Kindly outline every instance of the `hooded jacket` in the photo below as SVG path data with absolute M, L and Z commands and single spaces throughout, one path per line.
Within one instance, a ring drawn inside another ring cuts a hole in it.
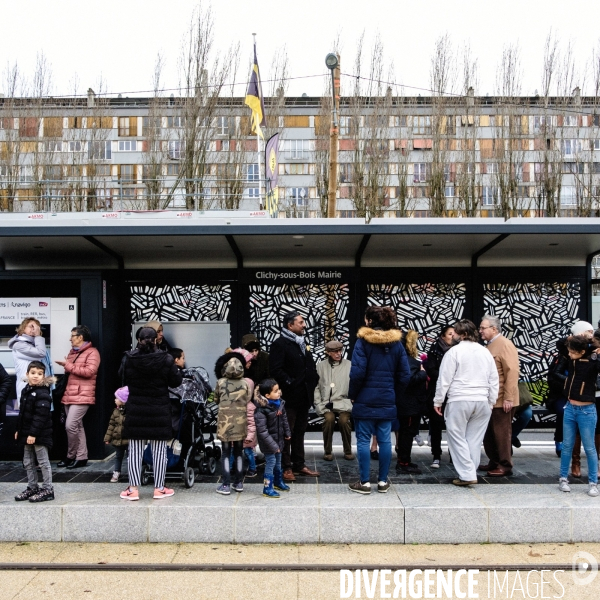
M 582 358 L 574 360 L 569 358 L 568 367 L 568 375 L 564 385 L 565 395 L 568 399 L 584 402 L 595 403 L 596 382 L 600 368 L 600 356 L 592 352 L 588 351 Z
M 129 396 L 126 411 L 126 417 L 123 429 L 123 437 L 129 440 L 168 440 L 172 438 L 171 408 L 168 387 L 178 387 L 182 382 L 182 374 L 175 364 L 172 356 L 159 350 L 149 353 L 141 353 L 136 349 L 125 354 L 119 374 L 124 385 L 129 387 Z
M 407 355 L 407 359 L 411 374 L 409 382 L 400 400 L 397 404 L 397 412 L 398 416 L 411 416 L 424 414 L 426 409 L 427 389 L 427 372 L 422 368 L 423 364 L 420 360 Z
M 426 372 L 429 379 L 427 386 L 427 404 L 429 409 L 433 409 L 433 398 L 434 398 L 442 360 L 446 352 L 456 344 L 450 345 L 446 344 L 440 336 L 432 345 L 427 353 L 427 359 L 425 365 Z
M 401 401 L 402 395 L 410 380 L 410 371 L 405 350 L 401 342 L 402 334 L 399 330 L 385 330 L 363 327 L 358 331 L 351 362 L 349 397 L 354 401 L 352 412 L 354 418 L 359 419 L 384 420 L 393 420 L 397 417 L 396 404 Z
M 222 370 L 223 376 L 218 380 L 214 394 L 214 402 L 219 405 L 219 409 L 217 421 L 217 436 L 220 441 L 225 442 L 241 441 L 246 439 L 247 431 L 247 405 L 251 400 L 251 396 L 249 384 L 244 378 L 244 366 L 237 356 L 230 357 L 233 353 L 229 353 L 225 356 L 229 357 Z M 221 361 L 222 357 L 216 362 Z
M 62 399 L 62 404 L 70 405 L 73 404 L 95 404 L 96 381 L 100 362 L 100 355 L 97 349 L 93 347 L 91 343 L 87 343 L 86 345 L 78 350 L 71 349 L 67 357 L 66 363 L 64 367 L 65 373 L 69 375 L 65 392 Z
M 8 343 L 8 347 L 12 352 L 16 378 L 16 386 L 17 398 L 20 398 L 21 392 L 26 385 L 26 380 L 27 368 L 30 362 L 36 360 L 45 362 L 47 351 L 44 336 L 32 336 L 25 334 L 20 335 L 15 335 Z
M 261 395 L 257 387 L 255 393 L 253 402 L 256 407 L 254 415 L 257 436 L 260 450 L 265 454 L 275 454 L 278 450 L 282 453 L 286 438 L 292 437 L 285 409 L 285 401 L 281 400 L 279 408 L 269 403 L 268 399 Z
M 120 407 L 115 407 L 110 419 L 108 428 L 104 438 L 104 442 L 112 444 L 114 446 L 121 446 L 128 445 L 128 440 L 123 437 L 123 430 L 125 418 L 125 406 Z
M 53 377 L 46 377 L 41 385 L 37 386 L 31 386 L 26 383 L 24 388 L 21 393 L 20 402 L 20 410 L 18 418 L 17 427 L 18 436 L 17 440 L 19 444 L 25 445 L 28 436 L 32 436 L 36 438 L 35 445 L 45 446 L 50 450 L 53 442 L 52 429 L 51 400 L 50 387 L 57 380 Z

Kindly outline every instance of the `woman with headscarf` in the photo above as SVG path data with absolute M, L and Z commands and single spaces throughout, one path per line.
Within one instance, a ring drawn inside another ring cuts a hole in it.
M 153 498 L 158 499 L 174 495 L 174 491 L 164 486 L 167 463 L 166 442 L 172 438 L 171 407 L 168 387 L 175 388 L 182 384 L 182 374 L 169 353 L 160 351 L 156 345 L 157 335 L 156 330 L 150 327 L 145 327 L 140 331 L 138 347 L 126 353 L 119 374 L 123 383 L 129 390 L 129 395 L 123 437 L 129 440 L 129 487 L 120 494 L 121 498 L 129 500 L 139 500 L 138 488 L 141 482 L 141 470 L 145 443 L 150 442 L 152 452 L 155 488 Z
M 158 321 L 152 320 L 146 323 L 145 327 L 149 327 L 153 328 L 156 332 L 157 336 L 156 341 L 156 348 L 165 352 L 167 352 L 171 349 L 170 345 L 164 337 L 163 325 Z

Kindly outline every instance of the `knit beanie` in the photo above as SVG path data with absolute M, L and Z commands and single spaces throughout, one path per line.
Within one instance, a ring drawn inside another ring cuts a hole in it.
M 592 331 L 595 329 L 591 323 L 583 321 L 578 321 L 572 326 L 571 331 L 572 335 L 580 335 L 588 331 Z
M 115 398 L 116 398 L 122 402 L 125 403 L 127 402 L 129 394 L 129 390 L 127 386 L 118 389 L 115 393 Z

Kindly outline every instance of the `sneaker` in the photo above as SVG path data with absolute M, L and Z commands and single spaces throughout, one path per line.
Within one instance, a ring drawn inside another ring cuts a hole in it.
M 396 466 L 396 472 L 400 473 L 409 474 L 422 474 L 422 472 L 418 466 L 414 463 L 402 463 L 398 462 Z
M 29 502 L 36 503 L 38 502 L 51 501 L 55 499 L 54 493 L 53 489 L 41 489 L 34 495 L 29 498 Z
M 255 470 L 251 470 L 249 469 L 246 473 L 245 477 L 246 476 L 248 478 L 253 478 L 257 476 L 257 471 Z
M 422 438 L 418 433 L 414 438 L 414 440 L 417 444 L 420 447 L 424 445 L 424 442 Z
M 14 497 L 15 501 L 24 501 L 28 500 L 35 495 L 40 491 L 39 488 L 29 488 L 28 486 L 28 488 L 16 496 Z
M 596 483 L 589 483 L 589 488 L 587 494 L 592 497 L 596 497 L 599 495 L 598 484 Z
M 216 489 L 217 494 L 218 493 L 224 495 L 230 495 L 230 485 L 222 484 Z
M 439 469 L 440 467 L 440 459 L 435 459 L 432 461 L 432 465 L 431 463 L 430 468 L 435 469 Z
M 561 442 L 555 442 L 555 450 L 557 457 L 561 457 L 563 443 Z
M 349 485 L 349 490 L 362 494 L 371 494 L 371 489 L 370 482 L 367 482 L 364 484 L 359 480 Z
M 118 471 L 113 471 L 112 477 L 110 481 L 111 483 L 115 483 L 118 482 L 120 474 L 120 472 Z
M 380 493 L 385 493 L 389 490 L 390 486 L 390 485 L 389 481 L 380 481 L 378 482 L 377 491 Z
M 135 501 L 139 500 L 139 495 L 138 490 L 135 490 L 129 487 L 125 490 L 126 491 L 121 492 L 120 497 L 123 499 L 129 500 L 131 501 Z
M 232 485 L 231 488 L 232 489 L 235 491 L 239 493 L 243 492 L 243 483 L 241 482 L 237 482 Z
M 563 492 L 570 492 L 571 490 L 570 485 L 569 487 L 568 479 L 566 478 L 561 477 L 560 479 L 559 477 L 559 490 Z
M 155 499 L 159 499 L 169 497 L 174 495 L 174 490 L 166 487 L 161 488 L 163 489 L 156 488 L 154 489 L 154 493 L 153 498 Z

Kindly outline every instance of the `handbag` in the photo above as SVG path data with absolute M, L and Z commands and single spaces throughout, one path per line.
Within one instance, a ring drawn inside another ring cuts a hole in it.
M 56 384 L 54 390 L 52 390 L 52 399 L 57 402 L 61 402 L 63 397 L 66 392 L 69 377 L 69 373 L 65 372 Z M 79 352 L 73 361 L 73 365 L 75 363 L 81 354 Z

